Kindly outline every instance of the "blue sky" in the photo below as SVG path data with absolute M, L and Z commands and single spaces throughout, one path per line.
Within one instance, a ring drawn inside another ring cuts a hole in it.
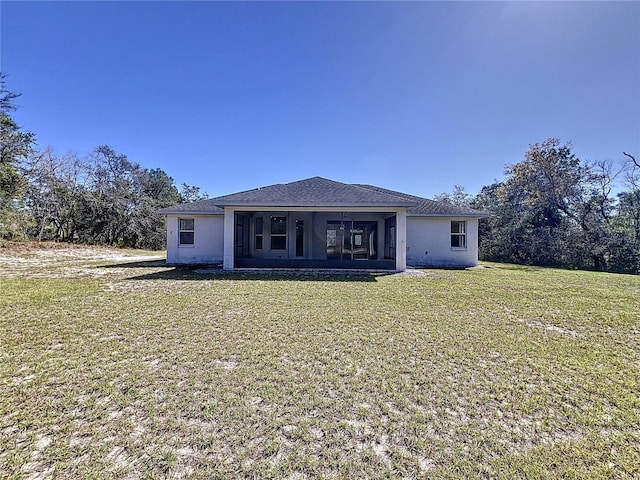
M 640 156 L 640 2 L 357 2 L 353 3 L 105 2 L 1 2 L 1 67 L 10 90 L 22 92 L 15 118 L 24 129 L 35 131 L 41 148 L 50 145 L 59 154 L 72 150 L 82 155 L 105 143 L 147 168 L 161 168 L 177 181 L 197 185 L 213 196 L 318 175 L 340 181 L 374 184 L 428 197 L 461 185 L 471 194 L 502 177 L 505 164 L 519 162 L 530 145 L 554 136 L 573 143 L 575 154 L 586 160 L 623 159 L 622 150 Z

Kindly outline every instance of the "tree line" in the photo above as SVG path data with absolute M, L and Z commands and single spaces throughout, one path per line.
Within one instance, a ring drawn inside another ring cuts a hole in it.
M 624 159 L 617 162 L 605 160 L 588 163 L 577 158 L 570 145 L 552 138 L 530 146 L 522 161 L 506 166 L 504 179 L 483 187 L 477 195 L 470 195 L 461 187 L 440 195 L 436 199 L 488 211 L 491 216 L 480 221 L 479 256 L 484 260 L 525 264 L 634 273 L 640 273 L 640 163 L 633 154 L 624 153 Z M 165 220 L 156 213 L 159 208 L 206 198 L 197 187 L 184 184 L 178 190 L 172 178 L 160 169 L 144 168 L 108 146 L 99 146 L 85 158 L 74 154 L 56 155 L 51 149 L 37 150 L 35 134 L 23 131 L 11 118 L 18 94 L 5 89 L 5 75 L 0 75 L 0 240 L 28 238 L 156 249 L 163 249 L 165 241 Z
M 182 184 L 180 191 L 170 176 L 160 169 L 144 168 L 106 145 L 96 147 L 89 155 L 82 157 L 75 154 L 56 155 L 50 147 L 37 151 L 35 134 L 23 132 L 11 117 L 18 94 L 8 91 L 5 86 L 5 76 L 0 76 L 0 239 L 34 239 L 123 246 L 137 248 L 164 249 L 166 235 L 164 218 L 155 212 L 163 207 L 205 198 L 199 187 Z
M 631 154 L 623 152 L 624 160 L 616 162 L 609 160 L 586 162 L 577 158 L 570 144 L 562 144 L 559 139 L 552 138 L 540 143 L 532 144 L 521 162 L 506 166 L 505 179 L 484 187 L 477 196 L 469 195 L 459 186 L 451 193 L 440 194 L 439 199 L 487 211 L 491 215 L 479 223 L 479 257 L 485 260 L 523 264 L 632 273 L 640 273 L 640 162 Z

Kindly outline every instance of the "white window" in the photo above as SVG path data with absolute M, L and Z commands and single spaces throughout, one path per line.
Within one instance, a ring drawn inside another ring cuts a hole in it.
M 466 221 L 451 221 L 451 248 L 467 248 L 466 235 Z
M 189 219 L 181 218 L 179 220 L 179 245 L 194 245 L 195 229 L 194 220 L 193 218 Z

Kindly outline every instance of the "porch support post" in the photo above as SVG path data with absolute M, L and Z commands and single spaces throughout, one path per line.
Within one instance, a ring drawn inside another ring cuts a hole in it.
M 235 210 L 231 207 L 224 207 L 224 230 L 223 253 L 223 270 L 233 270 L 234 268 L 235 222 Z
M 407 228 L 406 213 L 406 208 L 401 208 L 396 213 L 396 271 L 406 271 L 406 232 Z

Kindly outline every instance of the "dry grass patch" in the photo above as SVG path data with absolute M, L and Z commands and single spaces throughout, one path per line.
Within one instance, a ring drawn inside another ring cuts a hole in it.
M 556 477 L 627 478 L 640 475 L 639 441 L 640 316 L 639 277 L 504 266 L 466 271 L 433 270 L 412 276 L 207 274 L 140 263 L 130 267 L 81 258 L 68 266 L 89 271 L 98 267 L 114 273 L 103 276 L 33 278 L 27 273 L 0 280 L 3 336 L 0 369 L 0 472 L 14 478 L 80 477 L 169 478 L 386 478 L 458 477 L 543 478 Z

